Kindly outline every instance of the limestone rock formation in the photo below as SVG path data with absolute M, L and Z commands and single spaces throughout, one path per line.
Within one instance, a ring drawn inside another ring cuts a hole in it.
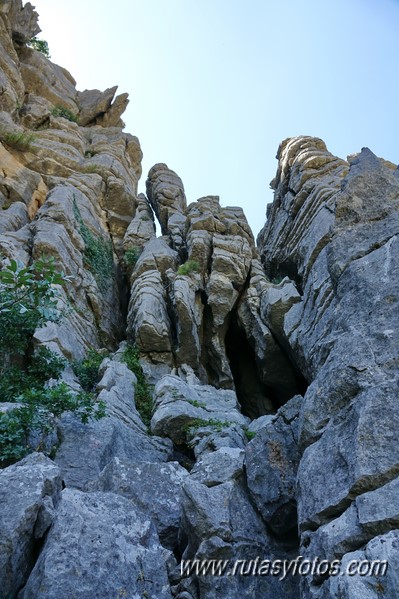
M 0 262 L 3 269 L 13 260 L 26 267 L 45 255 L 53 258 L 64 279 L 57 296 L 60 318 L 36 329 L 27 353 L 45 347 L 68 360 L 60 379 L 75 393 L 86 393 L 91 403 L 105 406 L 104 418 L 84 420 L 76 409 L 53 419 L 45 438 L 33 430 L 37 451 L 14 464 L 1 458 L 0 573 L 1 593 L 10 598 L 109 597 L 199 599 L 257 597 L 280 599 L 393 599 L 397 586 L 399 508 L 398 501 L 399 462 L 397 389 L 398 295 L 399 169 L 365 149 L 345 161 L 330 154 L 322 140 L 303 136 L 285 140 L 279 148 L 274 201 L 267 209 L 267 221 L 256 244 L 241 207 L 223 207 L 217 195 L 188 200 L 180 177 L 164 163 L 153 166 L 147 177 L 146 194 L 138 194 L 142 155 L 138 138 L 123 131 L 122 114 L 128 102 L 127 93 L 115 96 L 117 89 L 77 91 L 74 77 L 27 44 L 40 31 L 34 7 L 19 0 L 6 0 L 0 6 Z M 284 560 L 342 560 L 342 575 L 332 576 L 328 570 L 282 575 Z M 389 560 L 388 572 L 350 576 L 344 568 L 353 560 Z M 102 362 L 88 388 L 77 374 L 76 364 L 95 349 Z M 21 393 L 13 403 L 0 395 L 0 449 L 8 432 L 3 425 L 25 403 Z M 185 560 L 215 560 L 225 568 L 217 575 L 185 568 Z M 255 569 L 275 559 L 276 575 Z
M 398 364 L 396 359 L 398 332 L 398 214 L 399 200 L 398 169 L 365 149 L 345 162 L 330 155 L 321 140 L 310 138 L 295 138 L 284 142 L 279 149 L 280 163 L 274 185 L 276 192 L 267 223 L 259 238 L 266 271 L 271 276 L 288 276 L 298 293 L 294 302 L 286 302 L 283 319 L 271 316 L 275 310 L 265 300 L 263 304 L 266 320 L 277 335 L 279 330 L 295 361 L 309 383 L 299 414 L 299 445 L 301 458 L 299 463 L 297 501 L 303 554 L 310 559 L 321 554 L 336 558 L 359 548 L 381 531 L 362 526 L 357 509 L 371 492 L 384 495 L 383 499 L 374 505 L 376 520 L 383 519 L 386 531 L 396 525 L 394 518 L 388 522 L 382 514 L 389 495 L 389 486 L 398 475 L 398 445 L 396 441 Z M 310 579 L 304 583 L 302 597 L 356 596 L 353 588 L 330 578 L 320 587 L 320 581 Z

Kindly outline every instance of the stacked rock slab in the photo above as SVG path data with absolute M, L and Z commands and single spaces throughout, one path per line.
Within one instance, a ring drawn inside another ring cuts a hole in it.
M 277 407 L 295 395 L 298 390 L 298 381 L 293 366 L 260 316 L 259 289 L 272 286 L 267 280 L 260 264 L 251 231 L 241 208 L 235 207 L 221 207 L 218 196 L 207 196 L 187 206 L 183 183 L 176 173 L 163 164 L 157 164 L 151 169 L 147 181 L 147 192 L 150 203 L 160 221 L 163 237 L 156 239 L 150 221 L 146 241 L 134 220 L 129 227 L 123 243 L 142 251 L 131 274 L 131 292 L 128 319 L 128 337 L 138 345 L 155 380 L 165 373 L 165 365 L 170 371 L 182 372 L 188 367 L 202 382 L 220 388 L 237 390 L 245 413 L 253 417 L 274 412 Z
M 123 326 L 117 257 L 121 255 L 123 237 L 136 211 L 137 199 L 137 183 L 141 173 L 141 152 L 137 138 L 123 132 L 120 115 L 124 108 L 117 100 L 112 104 L 116 88 L 100 92 L 96 90 L 77 91 L 75 81 L 69 73 L 25 44 L 39 31 L 36 14 L 29 3 L 23 7 L 20 1 L 2 3 L 0 16 L 1 72 L 3 93 L 0 99 L 0 155 L 3 175 L 0 182 L 1 232 L 0 244 L 2 259 L 15 259 L 24 264 L 43 255 L 55 257 L 57 268 L 67 275 L 67 282 L 61 293 L 65 316 L 59 324 L 52 324 L 36 333 L 36 339 L 60 351 L 69 358 L 82 357 L 88 347 L 114 347 L 123 334 Z

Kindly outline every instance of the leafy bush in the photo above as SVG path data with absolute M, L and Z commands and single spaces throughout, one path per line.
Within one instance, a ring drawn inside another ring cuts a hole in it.
M 149 427 L 153 411 L 153 400 L 150 386 L 147 381 L 143 372 L 139 359 L 139 351 L 135 346 L 128 345 L 124 351 L 122 356 L 122 360 L 137 377 L 137 383 L 135 391 L 135 403 L 138 411 L 144 424 Z
M 47 348 L 34 349 L 33 336 L 35 330 L 49 321 L 56 321 L 59 317 L 55 285 L 61 285 L 67 278 L 56 271 L 54 259 L 42 259 L 25 268 L 14 260 L 0 272 L 0 337 L 2 341 L 0 348 L 0 397 L 2 401 L 8 401 L 17 404 L 15 408 L 5 413 L 0 412 L 0 467 L 6 466 L 35 449 L 46 451 L 42 444 L 45 436 L 53 427 L 56 419 L 65 411 L 72 411 L 78 414 L 83 422 L 87 422 L 90 417 L 101 418 L 104 414 L 104 405 L 100 402 L 96 403 L 92 394 L 85 392 L 75 395 L 64 382 L 56 384 L 54 380 L 59 377 L 65 365 L 65 360 L 54 354 Z M 32 433 L 40 438 L 38 446 L 32 447 Z M 54 384 L 48 382 L 53 378 Z
M 197 272 L 200 271 L 200 266 L 198 262 L 194 260 L 189 260 L 183 264 L 179 267 L 177 271 L 178 275 L 187 275 L 193 272 Z
M 87 423 L 89 418 L 100 419 L 105 415 L 105 406 L 103 402 L 96 402 L 92 394 L 85 392 L 74 395 L 66 383 L 62 382 L 57 385 L 39 388 L 33 388 L 14 398 L 20 405 L 11 411 L 4 413 L 0 413 L 0 467 L 4 467 L 22 458 L 33 450 L 46 452 L 44 445 L 45 436 L 54 428 L 56 421 L 64 412 L 69 411 L 77 413 L 83 423 Z M 31 436 L 33 432 L 40 440 L 38 446 L 32 448 Z
M 114 274 L 114 266 L 112 246 L 111 241 L 106 241 L 101 237 L 92 233 L 83 220 L 75 197 L 73 197 L 73 205 L 74 213 L 79 225 L 79 231 L 85 244 L 84 259 L 86 267 L 92 272 L 101 291 L 104 292 L 109 288 L 110 282 L 113 278 Z
M 66 364 L 66 360 L 52 352 L 46 347 L 41 346 L 33 355 L 30 359 L 28 364 L 22 369 L 21 366 L 9 365 L 2 374 L 0 381 L 0 399 L 7 402 L 14 401 L 14 398 L 32 389 L 41 388 L 50 379 L 58 379 Z
M 29 46 L 45 55 L 48 59 L 50 56 L 48 42 L 44 40 L 40 40 L 36 37 L 35 37 L 30 40 L 28 44 Z
M 25 267 L 19 264 L 14 260 L 0 272 L 0 337 L 2 341 L 0 349 L 0 376 L 4 376 L 4 368 L 9 366 L 12 360 L 16 355 L 23 356 L 28 350 L 31 344 L 34 331 L 48 321 L 56 321 L 59 315 L 56 306 L 56 291 L 53 285 L 61 285 L 64 281 L 63 275 L 56 272 L 54 258 L 37 260 L 32 266 Z
M 77 117 L 73 112 L 66 108 L 60 105 L 56 105 L 51 111 L 51 114 L 55 117 L 61 117 L 66 119 L 72 122 L 76 122 L 77 121 Z
M 81 385 L 85 391 L 90 392 L 94 390 L 96 385 L 100 381 L 99 371 L 99 367 L 106 356 L 102 353 L 91 348 L 84 359 L 80 361 L 75 361 L 73 364 L 73 370 L 79 379 Z
M 18 150 L 25 151 L 31 149 L 32 145 L 37 138 L 32 134 L 27 134 L 23 132 L 9 132 L 7 133 L 3 133 L 0 137 L 2 142 L 11 147 Z

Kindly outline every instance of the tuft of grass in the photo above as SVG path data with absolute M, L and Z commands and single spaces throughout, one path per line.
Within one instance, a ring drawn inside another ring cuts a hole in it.
M 253 439 L 256 435 L 256 432 L 245 429 L 244 433 L 249 441 Z
M 199 400 L 195 400 L 187 399 L 188 403 L 189 403 L 195 407 L 205 408 L 206 407 L 206 403 L 202 402 L 197 401 Z
M 111 241 L 105 241 L 101 236 L 93 234 L 83 221 L 75 196 L 73 198 L 73 210 L 79 226 L 79 231 L 85 244 L 84 257 L 84 261 L 87 268 L 92 272 L 101 291 L 106 292 L 114 275 L 114 266 L 112 246 Z
M 234 423 L 227 421 L 221 421 L 217 419 L 211 419 L 207 420 L 198 418 L 193 420 L 190 424 L 184 427 L 184 431 L 187 432 L 195 430 L 201 428 L 206 427 L 210 427 L 214 429 L 218 432 L 221 432 L 224 428 L 228 427 Z
M 181 265 L 178 269 L 177 274 L 180 275 L 187 275 L 193 272 L 199 272 L 200 270 L 200 266 L 198 262 L 194 260 L 188 260 L 188 261 Z
M 0 138 L 2 142 L 11 147 L 18 150 L 25 151 L 31 149 L 32 143 L 35 143 L 36 137 L 32 134 L 27 134 L 23 132 L 10 132 L 6 133 L 2 133 Z
M 136 375 L 137 381 L 135 392 L 135 402 L 137 410 L 139 413 L 144 424 L 149 428 L 153 412 L 153 400 L 151 388 L 147 381 L 140 363 L 139 356 L 140 358 L 139 351 L 135 346 L 128 345 L 124 351 L 122 356 L 122 360 L 132 372 Z
M 51 112 L 52 116 L 57 117 L 61 117 L 66 119 L 72 122 L 77 122 L 77 116 L 70 110 L 66 108 L 61 105 L 57 105 L 52 108 L 50 112 Z

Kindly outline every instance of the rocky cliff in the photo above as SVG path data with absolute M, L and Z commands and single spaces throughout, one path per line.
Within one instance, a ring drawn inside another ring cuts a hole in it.
M 285 140 L 279 147 L 274 199 L 256 244 L 241 207 L 222 207 L 216 195 L 188 203 L 181 178 L 165 164 L 154 165 L 147 176 L 146 195 L 137 193 L 142 156 L 138 139 L 124 131 L 121 116 L 127 104 L 127 94 L 116 95 L 116 89 L 77 91 L 73 77 L 28 44 L 39 31 L 34 7 L 19 0 L 7 0 L 0 4 L 0 246 L 3 269 L 13 260 L 26 266 L 44 255 L 53 257 L 65 280 L 57 292 L 61 318 L 35 330 L 33 342 L 67 358 L 62 378 L 75 392 L 82 384 L 71 365 L 95 349 L 104 355 L 94 394 L 106 406 L 106 417 L 82 423 L 74 412 L 65 413 L 56 421 L 54 446 L 0 470 L 0 596 L 10 598 L 105 598 L 109 597 L 199 599 L 246 597 L 322 599 L 395 598 L 399 555 L 398 331 L 399 169 L 365 149 L 345 161 L 330 154 L 322 140 L 305 136 Z M 386 576 L 330 576 L 328 571 L 292 576 L 222 572 L 218 575 L 182 571 L 183 560 L 291 560 L 300 555 L 309 560 L 389 560 Z M 149 427 L 138 404 L 143 385 L 152 392 L 153 404 Z M 132 351 L 142 370 L 132 373 L 125 352 Z M 1 412 L 10 411 L 10 404 L 0 403 Z M 159 222 L 162 235 L 156 235 L 155 220 Z

